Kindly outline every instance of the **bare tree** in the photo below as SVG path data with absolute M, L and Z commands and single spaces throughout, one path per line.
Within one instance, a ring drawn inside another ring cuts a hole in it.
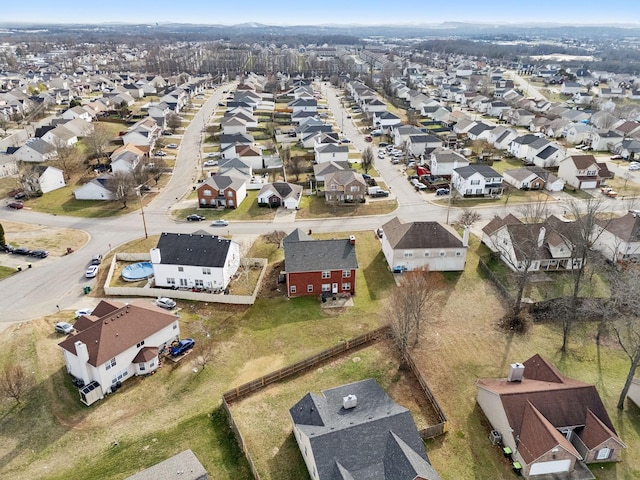
M 289 173 L 295 176 L 295 181 L 298 182 L 301 174 L 303 170 L 304 162 L 304 157 L 296 155 L 292 156 L 290 154 L 286 166 Z M 288 149 L 283 149 L 283 151 L 288 151 Z
M 125 209 L 129 200 L 135 196 L 136 192 L 136 184 L 134 176 L 131 172 L 115 172 L 106 183 L 106 188 L 113 194 L 114 200 L 121 202 Z
M 409 353 L 410 337 L 414 333 L 414 343 L 418 342 L 421 324 L 426 314 L 429 304 L 433 302 L 434 298 L 441 293 L 443 286 L 442 276 L 438 273 L 429 272 L 428 268 L 424 268 L 405 273 L 402 278 L 399 286 L 393 294 L 387 307 L 387 318 L 389 318 L 392 335 L 400 352 L 402 360 L 402 366 L 406 365 Z
M 174 112 L 172 112 L 167 115 L 166 122 L 167 122 L 167 126 L 171 131 L 175 133 L 175 131 L 181 127 L 182 123 L 181 124 L 182 121 L 179 115 Z
M 456 224 L 460 226 L 465 228 L 469 228 L 479 221 L 481 219 L 481 215 L 476 211 L 468 207 L 463 209 L 456 222 Z
M 374 163 L 374 157 L 373 150 L 371 146 L 367 146 L 362 153 L 361 166 L 366 174 L 373 167 Z
M 264 242 L 268 244 L 275 244 L 279 248 L 280 248 L 282 241 L 286 236 L 286 232 L 279 230 L 275 230 L 268 233 L 263 236 Z
M 616 407 L 621 410 L 624 408 L 624 401 L 635 375 L 636 370 L 640 364 L 640 318 L 636 315 L 624 317 L 612 325 L 616 335 L 618 342 L 630 361 L 630 365 L 626 380 L 622 390 Z
M 193 324 L 195 329 L 194 338 L 196 342 L 195 357 L 192 361 L 192 363 L 195 367 L 199 367 L 199 370 L 204 370 L 207 365 L 215 359 L 216 354 L 215 347 L 215 343 L 213 335 L 203 321 L 198 321 Z
M 31 388 L 33 382 L 31 377 L 29 377 L 22 366 L 18 364 L 7 364 L 0 373 L 0 386 L 1 392 L 5 397 L 12 398 L 19 404 L 28 390 Z
M 82 162 L 80 151 L 73 145 L 69 145 L 62 141 L 56 141 L 54 146 L 56 154 L 55 158 L 51 163 L 62 170 L 66 179 L 70 179 L 73 174 L 79 171 L 82 165 L 81 160 Z
M 112 138 L 112 135 L 107 125 L 99 122 L 94 122 L 93 127 L 93 131 L 85 137 L 85 144 L 87 148 L 87 152 L 90 158 L 96 158 L 100 162 L 102 158 L 106 158 L 106 150 Z

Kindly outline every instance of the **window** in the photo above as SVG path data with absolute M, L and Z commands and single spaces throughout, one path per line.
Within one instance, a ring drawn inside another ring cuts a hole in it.
M 358 192 L 360 189 L 360 187 L 356 185 L 357 186 L 351 186 L 350 189 L 351 192 Z
M 210 190 L 204 190 L 203 193 L 204 196 L 208 196 L 208 197 L 212 196 L 212 191 Z
M 182 272 L 184 271 L 184 267 L 180 266 L 178 268 L 178 272 Z
M 194 283 L 195 287 L 199 288 L 203 288 L 204 286 L 203 280 L 201 279 L 197 279 L 193 281 L 195 282 Z
M 127 369 L 125 369 L 121 371 L 119 373 L 112 378 L 112 384 L 114 384 L 128 376 L 128 372 Z
M 144 363 L 139 363 L 138 366 L 140 371 L 144 371 L 145 370 L 145 366 Z
M 608 448 L 609 447 L 605 447 L 597 451 L 595 460 L 605 460 L 611 458 L 612 453 L 613 453 L 612 449 Z
M 351 289 L 351 283 L 349 282 L 344 282 L 346 283 L 342 283 L 342 291 L 350 291 Z
M 112 367 L 116 365 L 116 359 L 115 357 L 110 360 L 106 362 L 105 369 L 108 370 Z
M 480 180 L 471 180 L 470 183 L 472 185 L 478 185 L 480 184 Z
M 331 290 L 331 284 L 322 284 L 322 292 L 330 292 Z
M 175 278 L 171 277 L 168 277 L 166 280 L 168 285 L 175 285 L 176 281 L 175 283 Z
M 456 256 L 461 256 L 462 254 L 462 252 L 458 251 L 456 252 Z
M 309 293 L 313 292 L 313 284 L 308 284 L 307 287 L 307 292 L 309 292 Z
M 202 274 L 207 275 L 211 275 L 211 268 L 205 267 L 203 268 L 202 269 Z
M 351 276 L 351 271 L 349 270 L 343 270 L 342 273 L 342 278 L 350 278 Z
M 143 339 L 142 341 L 137 343 L 136 346 L 138 348 L 144 345 L 145 343 L 145 342 Z
M 468 195 L 472 194 L 472 189 L 466 189 L 465 194 Z
M 442 257 L 446 256 L 446 252 L 444 251 L 440 251 L 439 254 L 440 257 Z
M 290 292 L 291 294 L 295 294 L 296 292 L 296 286 L 294 285 L 293 284 L 290 288 Z
M 333 191 L 337 190 L 337 186 L 336 184 L 332 184 L 331 186 L 331 190 Z
M 227 193 L 227 197 L 233 197 L 233 191 L 228 191 Z
M 430 252 L 429 251 L 425 251 L 424 253 L 424 257 L 428 257 L 430 256 Z
M 327 279 L 331 278 L 331 272 L 329 271 L 324 271 L 323 270 L 321 279 Z
M 151 361 L 150 366 L 150 368 L 153 368 L 155 366 L 155 362 L 153 361 Z
M 413 257 L 413 251 L 404 251 L 404 257 L 407 258 Z

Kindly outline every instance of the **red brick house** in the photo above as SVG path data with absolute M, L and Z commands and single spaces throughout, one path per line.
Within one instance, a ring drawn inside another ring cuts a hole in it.
M 216 175 L 210 177 L 197 188 L 198 204 L 200 208 L 216 208 L 220 207 L 227 208 L 235 208 L 243 201 L 246 196 L 246 183 L 245 179 L 232 176 L 220 175 Z
M 283 240 L 287 291 L 288 297 L 293 297 L 324 294 L 328 296 L 346 293 L 353 295 L 356 291 L 356 269 L 358 268 L 355 250 L 355 235 L 347 239 L 316 240 L 297 229 Z
M 538 354 L 522 363 L 512 364 L 507 379 L 488 378 L 478 380 L 478 403 L 493 428 L 492 438 L 499 438 L 514 462 L 514 469 L 518 469 L 525 478 L 552 478 L 590 478 L 586 464 L 618 461 L 621 450 L 627 447 L 618 436 L 595 387 L 565 376 Z M 575 471 L 577 476 L 568 476 Z

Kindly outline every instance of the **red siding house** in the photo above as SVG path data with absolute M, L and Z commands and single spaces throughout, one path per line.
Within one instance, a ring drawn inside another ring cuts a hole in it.
M 326 296 L 347 293 L 353 295 L 356 290 L 356 269 L 358 268 L 355 250 L 355 235 L 348 239 L 314 240 L 301 230 L 297 229 L 288 236 L 283 241 L 287 290 L 288 297 L 293 297 L 322 294 Z

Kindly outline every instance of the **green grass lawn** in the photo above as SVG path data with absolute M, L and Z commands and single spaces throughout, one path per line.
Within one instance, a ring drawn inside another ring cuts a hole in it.
M 0 266 L 0 280 L 8 277 L 12 275 L 16 272 L 16 269 L 10 267 Z
M 303 196 L 300 203 L 300 209 L 297 213 L 296 217 L 301 219 L 308 218 L 344 217 L 349 216 L 375 215 L 386 214 L 394 211 L 397 207 L 397 201 L 393 200 L 365 203 L 343 204 L 333 205 L 326 202 L 323 196 Z
M 194 207 L 185 209 L 176 210 L 175 214 L 178 219 L 184 220 L 189 215 L 195 213 L 205 216 L 207 221 L 223 218 L 229 220 L 239 220 L 243 221 L 252 220 L 269 220 L 274 218 L 276 213 L 275 209 L 259 207 L 257 201 L 258 190 L 251 190 L 247 192 L 247 196 L 236 209 L 226 209 L 222 210 L 202 208 L 196 208 L 197 202 L 197 197 L 195 193 L 191 192 L 189 198 L 194 198 Z

